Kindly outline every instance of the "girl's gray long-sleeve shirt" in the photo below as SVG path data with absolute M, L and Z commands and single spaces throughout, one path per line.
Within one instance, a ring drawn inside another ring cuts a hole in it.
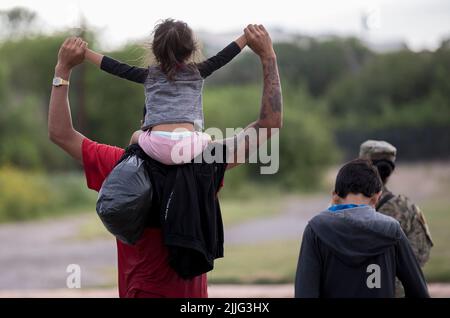
M 236 42 L 232 42 L 216 55 L 202 62 L 191 65 L 181 65 L 173 81 L 169 81 L 166 76 L 158 66 L 151 66 L 147 68 L 143 68 L 132 66 L 118 61 L 108 56 L 104 56 L 101 63 L 101 69 L 116 76 L 127 79 L 134 82 L 144 84 L 145 92 L 145 98 L 144 123 L 141 129 L 145 130 L 160 124 L 175 123 L 193 123 L 196 130 L 202 130 L 204 127 L 204 122 L 202 99 L 203 81 L 215 71 L 225 65 L 242 51 Z

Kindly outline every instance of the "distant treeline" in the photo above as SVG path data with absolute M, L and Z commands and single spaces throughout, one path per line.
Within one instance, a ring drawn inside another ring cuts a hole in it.
M 281 72 L 285 110 L 285 121 L 280 140 L 280 173 L 273 177 L 260 177 L 251 165 L 230 174 L 232 180 L 256 179 L 291 187 L 310 189 L 317 185 L 319 173 L 328 165 L 356 154 L 358 143 L 367 138 L 385 138 L 398 146 L 401 159 L 433 159 L 450 157 L 450 42 L 446 41 L 434 52 L 413 52 L 406 49 L 396 52 L 381 54 L 372 51 L 356 38 L 341 38 L 317 39 L 300 36 L 290 43 L 277 43 L 275 47 Z M 48 141 L 46 119 L 51 86 L 58 49 L 67 33 L 51 35 L 25 32 L 23 26 L 21 34 L 12 34 L 0 43 L 0 151 L 0 166 L 7 164 L 26 169 L 55 171 L 75 169 L 79 166 Z M 70 99 L 76 128 L 94 140 L 124 147 L 128 143 L 131 133 L 139 127 L 145 95 L 142 86 L 108 75 L 91 65 L 84 64 L 73 71 Z M 207 79 L 204 91 L 204 107 L 207 127 L 242 127 L 257 118 L 262 86 L 260 65 L 255 55 L 250 52 L 244 52 L 228 65 Z M 105 53 L 132 64 L 138 64 L 146 53 L 140 45 L 128 45 L 118 50 Z M 96 48 L 96 33 L 87 31 L 85 35 L 91 47 Z
M 284 87 L 288 90 L 302 88 L 311 96 L 320 101 L 331 121 L 330 125 L 335 133 L 337 143 L 347 159 L 355 154 L 360 142 L 368 138 L 384 138 L 399 146 L 402 160 L 442 159 L 450 159 L 450 40 L 444 40 L 436 51 L 413 52 L 407 49 L 382 54 L 373 52 L 355 38 L 333 38 L 322 40 L 301 36 L 296 42 L 276 44 L 276 48 Z M 258 62 L 255 57 L 249 54 L 220 72 L 213 80 L 214 85 L 254 82 L 259 82 Z

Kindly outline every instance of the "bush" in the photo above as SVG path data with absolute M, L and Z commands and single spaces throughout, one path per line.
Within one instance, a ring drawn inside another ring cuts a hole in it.
M 36 216 L 44 210 L 49 208 L 52 204 L 52 193 L 43 179 L 38 177 L 35 173 L 25 173 L 11 167 L 2 167 L 0 171 L 0 221 L 11 220 L 22 220 L 32 216 Z
M 325 113 L 321 111 L 324 107 L 315 100 L 309 97 L 302 87 L 283 86 L 284 110 L 284 123 L 283 128 L 280 132 L 280 169 L 275 175 L 259 175 L 259 164 L 250 164 L 236 168 L 236 172 L 227 173 L 227 184 L 238 192 L 242 182 L 250 180 L 254 182 L 281 185 L 289 189 L 315 190 L 320 182 L 323 170 L 337 159 L 337 149 L 334 142 L 329 121 Z M 261 100 L 261 89 L 255 85 L 247 85 L 245 86 L 209 87 L 205 89 L 204 107 L 205 111 L 205 121 L 209 127 L 217 127 L 223 130 L 227 127 L 243 127 L 257 119 Z
M 0 168 L 0 222 L 31 219 L 51 214 L 64 214 L 76 207 L 80 207 L 95 203 L 95 193 L 90 193 L 84 184 L 80 175 L 70 175 L 48 176 L 36 172 L 22 171 L 10 166 L 4 166 Z

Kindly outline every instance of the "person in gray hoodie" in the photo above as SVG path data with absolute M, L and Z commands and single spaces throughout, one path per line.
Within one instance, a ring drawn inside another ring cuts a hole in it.
M 395 279 L 397 276 L 404 286 L 406 297 L 424 298 L 429 296 L 426 281 L 409 243 L 397 220 L 377 212 L 375 208 L 381 194 L 382 184 L 378 171 L 369 160 L 357 159 L 344 165 L 338 173 L 332 198 L 333 205 L 310 220 L 303 234 L 295 282 L 295 297 L 300 298 L 393 298 L 395 294 Z

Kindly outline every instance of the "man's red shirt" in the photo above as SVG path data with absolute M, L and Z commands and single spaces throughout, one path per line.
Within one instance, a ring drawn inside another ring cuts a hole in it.
M 158 297 L 181 298 L 200 298 L 207 297 L 207 278 L 206 273 L 189 280 L 182 279 L 168 264 L 168 251 L 163 242 L 161 230 L 157 228 L 147 228 L 138 242 L 134 245 L 129 245 L 117 240 L 119 297 Z M 124 153 L 123 149 L 116 147 L 97 143 L 85 138 L 82 144 L 82 154 L 85 173 L 88 188 L 99 191 L 104 181 Z

